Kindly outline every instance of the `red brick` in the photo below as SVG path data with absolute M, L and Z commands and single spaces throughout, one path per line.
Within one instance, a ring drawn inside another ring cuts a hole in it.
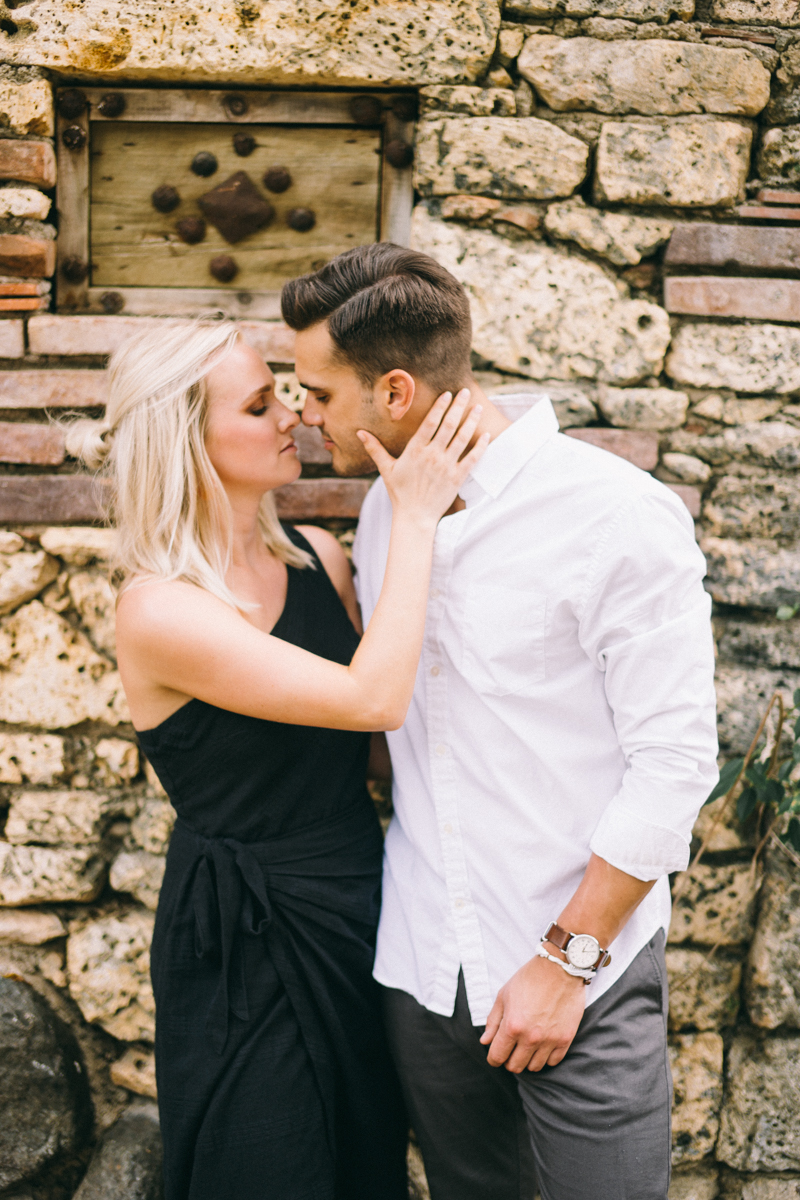
M 19 408 L 74 408 L 101 407 L 106 403 L 106 372 L 99 370 L 44 370 L 0 371 L 0 409 Z
M 20 296 L 31 297 L 47 294 L 47 285 L 37 281 L 20 279 L 16 280 L 2 279 L 0 283 L 0 297 L 16 297 Z
M 89 475 L 50 475 L 25 475 L 0 477 L 0 522 L 21 523 L 72 524 L 99 520 L 102 516 L 102 499 L 105 490 L 102 484 Z
M 5 318 L 0 321 L 0 359 L 18 359 L 24 355 L 24 324 L 22 320 Z
M 17 234 L 0 234 L 0 272 L 14 275 L 44 277 L 52 275 L 55 270 L 56 248 L 55 241 L 36 239 Z
M 575 428 L 565 430 L 566 435 L 590 443 L 625 459 L 643 470 L 650 471 L 655 467 L 658 461 L 658 438 L 655 433 L 646 431 L 600 428 Z
M 759 204 L 772 205 L 789 205 L 791 206 L 800 205 L 800 192 L 793 192 L 768 189 L 762 189 L 758 193 L 756 198 Z
M 709 316 L 726 316 L 788 322 L 800 322 L 800 280 L 710 276 L 700 277 L 668 277 L 664 282 L 664 305 L 668 312 Z
M 64 430 L 52 425 L 15 422 L 0 422 L 0 462 L 46 465 L 57 465 L 63 462 L 65 457 L 64 438 Z
M 28 329 L 30 349 L 35 354 L 68 356 L 81 355 L 109 355 L 130 336 L 147 328 L 161 328 L 166 320 L 174 322 L 180 318 L 121 316 L 108 316 L 48 314 L 31 318 Z M 294 332 L 280 321 L 240 321 L 237 325 L 246 341 L 269 362 L 290 363 L 294 358 Z
M 671 237 L 665 257 L 666 265 L 723 267 L 729 265 L 751 269 L 787 271 L 800 271 L 800 230 L 792 228 L 774 228 L 751 226 L 719 225 L 698 222 L 678 224 Z
M 701 510 L 702 494 L 700 489 L 694 485 L 680 484 L 666 484 L 666 486 L 676 494 L 685 504 L 691 516 L 695 519 L 699 519 Z
M 333 518 L 354 519 L 358 517 L 362 505 L 370 486 L 370 480 L 321 479 L 317 480 L 300 480 L 295 483 L 276 490 L 278 512 L 282 518 L 290 521 Z
M 780 221 L 800 222 L 800 208 L 783 208 L 768 206 L 759 206 L 741 205 L 735 211 L 740 218 Z
M 56 157 L 52 146 L 48 142 L 18 141 L 0 138 L 0 180 L 12 180 L 33 184 L 46 189 L 54 188 L 56 181 Z
M 49 307 L 49 297 L 30 297 L 6 298 L 0 297 L 0 312 L 7 311 L 38 311 Z

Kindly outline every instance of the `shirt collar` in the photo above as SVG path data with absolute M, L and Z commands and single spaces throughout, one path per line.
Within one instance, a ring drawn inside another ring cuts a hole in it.
M 549 397 L 540 393 L 537 399 L 528 392 L 497 397 L 497 407 L 502 409 L 507 405 L 512 409 L 521 403 L 533 403 L 529 410 L 491 442 L 484 454 L 458 493 L 468 506 L 476 503 L 486 494 L 496 498 L 542 445 L 559 430 L 558 420 Z

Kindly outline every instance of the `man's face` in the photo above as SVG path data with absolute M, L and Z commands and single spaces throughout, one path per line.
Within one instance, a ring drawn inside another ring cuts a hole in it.
M 335 360 L 333 343 L 324 322 L 297 333 L 295 362 L 297 377 L 307 392 L 302 418 L 306 425 L 320 427 L 326 448 L 331 452 L 335 473 L 346 476 L 356 476 L 375 472 L 375 464 L 356 435 L 356 430 L 365 429 L 374 434 L 392 454 L 400 454 L 408 437 L 389 418 L 382 404 L 376 399 L 350 366 Z

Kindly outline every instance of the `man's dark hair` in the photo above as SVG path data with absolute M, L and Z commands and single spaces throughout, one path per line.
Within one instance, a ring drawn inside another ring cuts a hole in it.
M 282 317 L 291 328 L 301 331 L 325 320 L 339 358 L 349 363 L 367 386 L 391 370 L 401 368 L 431 385 L 437 392 L 461 388 L 470 374 L 471 322 L 467 297 L 460 283 L 443 266 L 424 254 L 386 242 L 357 247 L 339 255 L 319 271 L 298 278 L 284 285 L 281 301 Z

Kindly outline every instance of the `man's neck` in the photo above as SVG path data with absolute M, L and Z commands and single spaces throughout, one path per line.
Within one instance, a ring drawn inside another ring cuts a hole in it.
M 487 397 L 480 387 L 473 381 L 466 386 L 470 387 L 472 405 L 481 404 L 483 411 L 474 436 L 470 443 L 468 449 L 472 447 L 481 435 L 488 432 L 492 441 L 512 424 Z M 461 496 L 457 496 L 454 502 L 443 516 L 452 515 L 465 509 L 466 505 Z

